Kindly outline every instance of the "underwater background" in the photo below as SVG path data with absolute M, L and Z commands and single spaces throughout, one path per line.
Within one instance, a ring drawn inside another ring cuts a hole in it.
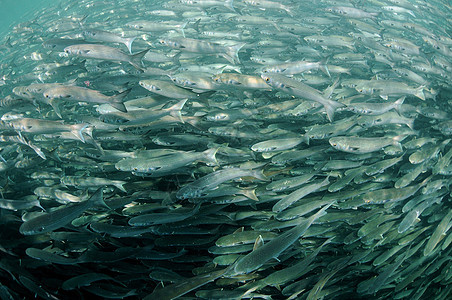
M 396 0 L 329 0 L 307 1 L 275 0 L 161 0 L 0 1 L 0 299 L 433 299 L 452 298 L 452 163 L 452 34 L 450 1 Z

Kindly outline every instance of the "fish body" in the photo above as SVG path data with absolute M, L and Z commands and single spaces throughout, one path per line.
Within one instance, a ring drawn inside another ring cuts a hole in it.
M 34 235 L 47 233 L 63 227 L 82 214 L 87 210 L 97 205 L 106 206 L 103 200 L 103 194 L 102 189 L 98 189 L 88 200 L 79 203 L 69 204 L 61 208 L 48 213 L 45 213 L 34 218 L 26 221 L 20 226 L 19 231 L 24 235 Z
M 399 141 L 407 136 L 397 136 L 392 138 L 386 137 L 381 138 L 353 137 L 348 137 L 344 136 L 342 137 L 333 137 L 329 139 L 330 145 L 336 149 L 344 152 L 362 154 L 378 151 L 390 145 L 400 146 Z
M 269 85 L 274 88 L 285 92 L 292 95 L 303 98 L 308 100 L 317 102 L 323 105 L 327 113 L 328 118 L 331 122 L 333 120 L 334 114 L 337 109 L 344 106 L 342 103 L 328 99 L 317 90 L 303 83 L 287 77 L 283 75 L 266 73 L 261 75 L 262 79 Z
M 114 48 L 109 46 L 97 44 L 77 44 L 79 45 L 74 45 L 64 48 L 64 52 L 68 54 L 80 57 L 110 61 L 128 62 L 133 66 L 139 70 L 144 70 L 142 60 L 148 51 L 149 50 L 145 50 L 132 55 L 125 53 L 117 48 Z

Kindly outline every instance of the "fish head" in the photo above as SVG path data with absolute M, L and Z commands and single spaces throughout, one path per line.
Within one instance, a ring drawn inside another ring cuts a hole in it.
M 127 27 L 139 30 L 144 28 L 144 26 L 140 23 L 142 22 L 137 21 L 135 22 L 130 22 L 126 24 Z
M 75 46 L 69 46 L 65 48 L 64 49 L 64 53 L 68 54 L 69 55 L 85 55 L 89 54 L 90 50 L 89 49 L 85 49 Z
M 206 116 L 206 120 L 209 121 L 217 122 L 220 121 L 225 121 L 229 120 L 229 114 L 223 112 L 219 112 L 214 114 L 208 115 Z

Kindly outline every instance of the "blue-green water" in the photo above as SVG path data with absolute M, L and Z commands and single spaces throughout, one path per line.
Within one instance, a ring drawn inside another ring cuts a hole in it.
M 397 0 L 329 0 L 307 1 L 271 0 L 214 1 L 66 0 L 62 1 L 2 1 L 1 18 L 9 43 L 0 44 L 0 299 L 162 299 L 180 297 L 208 299 L 450 299 L 452 292 L 452 120 L 452 44 L 449 1 Z
M 36 10 L 40 10 L 44 8 L 58 4 L 59 2 L 58 0 L 54 1 L 50 0 L 0 0 L 0 37 L 3 37 L 8 32 L 15 26 L 22 22 L 30 21 L 33 15 Z

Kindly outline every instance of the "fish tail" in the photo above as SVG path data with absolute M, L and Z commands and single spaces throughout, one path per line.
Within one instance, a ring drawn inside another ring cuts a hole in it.
M 264 175 L 263 170 L 264 169 L 256 169 L 258 170 L 254 170 L 253 174 L 251 176 L 263 181 L 269 181 L 269 178 L 268 177 Z
M 184 121 L 182 118 L 181 111 L 188 99 L 184 99 L 172 106 L 167 109 L 168 110 L 170 111 L 170 115 L 180 120 L 182 124 Z
M 219 164 L 216 158 L 216 154 L 219 149 L 219 147 L 215 148 L 212 148 L 205 151 L 203 153 L 205 157 L 207 162 L 212 163 L 212 165 L 216 165 L 218 166 Z
M 400 98 L 393 103 L 394 108 L 400 115 L 400 110 L 401 106 L 403 103 L 406 97 L 404 96 Z
M 84 143 L 85 143 L 85 140 L 82 134 L 85 129 L 90 125 L 86 123 L 79 123 L 81 124 L 77 124 L 71 125 L 71 132 L 79 139 Z
M 294 17 L 294 13 L 292 11 L 292 7 L 288 6 L 282 6 L 282 8 L 289 16 Z
M 415 119 L 414 118 L 410 118 L 408 122 L 406 124 L 410 129 L 414 130 L 414 123 Z
M 243 191 L 243 195 L 250 199 L 257 201 L 259 201 L 259 200 L 256 195 L 255 193 L 255 189 L 254 188 L 252 189 L 246 189 Z
M 127 110 L 124 104 L 124 100 L 126 96 L 130 93 L 131 89 L 128 89 L 116 95 L 111 97 L 111 101 L 109 103 L 111 106 L 120 111 L 123 112 L 127 113 Z
M 331 205 L 335 203 L 335 201 L 332 202 L 326 205 L 316 213 L 310 217 L 313 221 L 327 213 L 324 212 L 331 206 Z
M 28 146 L 35 151 L 35 153 L 43 159 L 46 160 L 46 157 L 42 150 L 37 146 L 30 143 L 28 143 Z
M 330 101 L 324 106 L 328 117 L 329 121 L 332 122 L 334 118 L 335 111 L 339 108 L 345 106 L 341 103 L 336 101 Z
M 89 201 L 93 201 L 93 204 L 96 206 L 100 206 L 105 207 L 109 209 L 111 208 L 104 202 L 103 195 L 103 188 L 100 188 L 90 197 Z
M 395 136 L 392 138 L 393 142 L 393 145 L 397 146 L 401 146 L 400 142 L 404 140 L 405 138 L 409 136 L 409 134 L 400 134 L 402 135 Z
M 329 77 L 331 77 L 331 75 L 328 69 L 327 62 L 328 64 L 329 57 L 325 59 L 321 60 L 319 66 L 320 70 L 324 73 Z
M 120 181 L 113 181 L 113 185 L 122 191 L 126 193 L 127 192 L 123 186 L 126 182 Z
M 422 87 L 417 88 L 415 91 L 414 97 L 415 96 L 421 99 L 421 100 L 425 100 L 424 90 L 425 86 L 420 86 Z
M 190 21 L 186 21 L 180 28 L 180 30 L 184 39 L 186 37 L 185 35 L 185 31 L 184 30 L 188 24 L 189 22 Z
M 124 43 L 128 49 L 130 54 L 132 54 L 132 44 L 137 37 L 131 37 L 133 38 L 128 38 L 124 40 Z
M 233 11 L 234 12 L 236 12 L 235 8 L 233 6 L 233 0 L 226 0 L 224 4 L 225 6 L 226 7 Z
M 54 111 L 61 120 L 62 118 L 61 112 L 58 101 L 54 99 L 50 99 L 49 104 L 50 104 Z
M 194 21 L 194 24 L 189 27 L 193 28 L 198 34 L 200 32 L 199 27 L 199 25 L 201 20 L 199 17 L 198 21 L 197 19 L 195 23 Z
M 246 43 L 240 43 L 233 46 L 228 47 L 228 50 L 226 54 L 229 58 L 231 58 L 233 63 L 237 63 L 240 64 L 240 59 L 239 61 L 238 53 L 242 47 L 246 45 Z
M 132 55 L 130 57 L 129 63 L 136 68 L 141 71 L 144 71 L 143 64 L 142 60 L 147 53 L 150 49 L 147 49 Z

